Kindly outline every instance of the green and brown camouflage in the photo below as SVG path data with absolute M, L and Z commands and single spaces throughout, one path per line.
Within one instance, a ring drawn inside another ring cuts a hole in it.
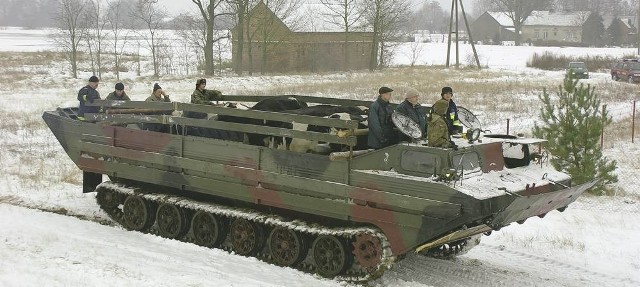
M 201 200 L 203 195 L 213 203 L 240 207 L 332 228 L 351 227 L 373 227 L 385 235 L 392 256 L 418 251 L 423 252 L 493 230 L 559 209 L 563 210 L 594 183 L 571 187 L 571 177 L 545 163 L 541 151 L 529 152 L 529 148 L 538 149 L 545 140 L 485 135 L 479 142 L 468 143 L 466 139 L 457 139 L 458 149 L 434 148 L 420 142 L 398 144 L 378 150 L 354 151 L 338 154 L 311 154 L 188 135 L 180 132 L 186 125 L 343 144 L 355 146 L 356 137 L 246 124 L 186 118 L 162 113 L 168 111 L 190 111 L 274 121 L 293 122 L 347 129 L 356 134 L 357 121 L 179 103 L 163 103 L 96 101 L 95 105 L 140 112 L 145 114 L 85 114 L 85 121 L 77 119 L 72 108 L 44 112 L 43 118 L 73 162 L 85 173 L 84 192 L 93 191 L 106 174 L 113 182 L 123 181 L 130 185 L 149 185 L 170 190 L 172 194 Z M 350 106 L 368 106 L 371 102 L 296 96 L 300 100 L 310 103 Z M 159 123 L 175 126 L 178 133 L 163 133 L 140 130 L 134 124 Z M 265 98 L 253 96 L 224 96 L 227 101 L 254 102 Z M 523 157 L 510 157 L 514 150 Z

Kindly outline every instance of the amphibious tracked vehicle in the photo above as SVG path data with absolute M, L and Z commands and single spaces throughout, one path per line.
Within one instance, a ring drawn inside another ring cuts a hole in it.
M 572 186 L 570 176 L 554 170 L 545 160 L 545 153 L 541 148 L 544 140 L 483 133 L 479 130 L 454 139 L 457 149 L 431 148 L 422 139 L 399 143 L 379 150 L 353 149 L 363 132 L 357 120 L 313 116 L 297 113 L 234 109 L 228 107 L 180 103 L 97 101 L 92 104 L 101 106 L 106 113 L 88 114 L 81 120 L 77 116 L 75 107 L 43 112 L 43 118 L 70 158 L 83 172 L 83 192 L 96 192 L 98 205 L 116 221 L 129 229 L 225 250 L 328 277 L 347 280 L 367 280 L 380 274 L 411 251 L 436 256 L 448 256 L 471 246 L 481 235 L 533 216 L 543 217 L 550 211 L 563 210 L 594 183 Z M 252 144 L 247 137 L 260 134 L 264 138 L 284 138 L 283 145 L 300 138 L 315 147 L 303 152 Z M 285 97 L 312 105 L 345 107 L 368 106 L 371 102 L 304 96 Z M 257 96 L 225 96 L 226 102 L 253 103 L 269 98 Z M 299 130 L 273 123 L 299 124 L 326 127 L 330 132 Z M 185 112 L 209 113 L 209 119 L 195 119 L 180 116 Z M 410 124 L 395 116 L 393 121 L 411 134 Z M 164 132 L 146 130 L 145 125 L 165 127 Z M 218 135 L 232 133 L 241 137 L 209 136 L 213 130 Z M 327 148 L 328 144 L 341 146 L 341 151 Z

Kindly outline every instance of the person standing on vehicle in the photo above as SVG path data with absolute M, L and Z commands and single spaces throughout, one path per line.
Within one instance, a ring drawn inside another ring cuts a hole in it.
M 79 100 L 78 117 L 82 120 L 84 120 L 84 113 L 97 113 L 101 111 L 101 107 L 97 106 L 86 106 L 86 102 L 93 103 L 94 100 L 101 99 L 98 91 L 96 90 L 99 84 L 99 80 L 97 76 L 93 75 L 89 79 L 87 86 L 84 87 L 79 90 L 77 98 Z
M 196 81 L 196 87 L 191 96 L 191 103 L 194 104 L 212 105 L 214 103 L 211 101 L 218 101 L 223 100 L 223 96 L 221 92 L 217 90 L 206 90 L 206 79 L 203 78 Z M 185 117 L 200 119 L 206 119 L 208 114 L 199 112 L 186 112 Z
M 379 95 L 376 101 L 371 104 L 368 114 L 368 123 L 369 127 L 368 140 L 368 146 L 374 149 L 380 149 L 394 144 L 397 142 L 397 138 L 394 134 L 391 116 L 393 112 L 393 108 L 389 104 L 390 98 L 391 100 L 393 89 L 386 87 L 381 87 L 379 90 Z
M 419 97 L 419 93 L 416 89 L 412 88 L 408 88 L 405 94 L 405 100 L 400 104 L 396 107 L 395 111 L 408 117 L 420 126 L 421 133 L 421 137 L 425 137 L 426 119 L 426 115 L 423 111 L 418 103 Z M 411 139 L 407 136 L 401 133 L 400 134 L 400 141 L 410 141 Z
M 448 128 L 449 134 L 455 134 L 463 132 L 463 127 L 459 120 L 458 113 L 458 109 L 456 103 L 452 99 L 453 93 L 451 87 L 443 87 L 441 94 L 442 99 L 446 100 L 449 104 L 448 109 L 446 112 L 446 117 L 445 117 Z
M 129 101 L 131 100 L 128 96 L 124 90 L 124 86 L 123 83 L 117 83 L 113 92 L 109 93 L 105 100 L 112 100 L 125 101 Z
M 431 118 L 429 122 L 427 130 L 428 134 L 428 145 L 432 147 L 439 147 L 446 148 L 455 147 L 451 143 L 447 124 L 445 118 L 449 103 L 444 99 L 440 99 L 433 105 Z

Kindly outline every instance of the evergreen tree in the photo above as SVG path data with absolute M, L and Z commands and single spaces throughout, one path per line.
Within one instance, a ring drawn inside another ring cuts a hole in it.
M 553 104 L 550 96 L 545 89 L 540 97 L 543 104 L 540 115 L 543 123 L 540 127 L 537 123 L 533 130 L 533 134 L 537 137 L 548 139 L 549 143 L 548 149 L 553 156 L 551 163 L 555 168 L 571 175 L 574 184 L 581 184 L 597 178 L 598 182 L 590 192 L 596 194 L 605 194 L 605 184 L 617 182 L 617 178 L 613 173 L 616 167 L 616 160 L 611 161 L 602 155 L 602 151 L 599 142 L 601 131 L 612 122 L 606 110 L 599 110 L 600 100 L 595 92 L 595 88 L 590 85 L 585 86 L 577 80 L 566 76 L 563 85 L 558 87 L 557 102 Z

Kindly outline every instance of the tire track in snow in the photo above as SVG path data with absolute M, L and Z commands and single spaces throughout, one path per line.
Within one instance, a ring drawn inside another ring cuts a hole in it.
M 556 270 L 560 269 L 570 273 L 572 276 L 581 278 L 583 280 L 587 280 L 602 286 L 640 286 L 640 282 L 634 280 L 630 278 L 622 278 L 576 266 L 562 261 L 518 251 L 504 248 L 504 246 L 499 246 L 488 244 L 482 244 L 475 247 L 481 250 L 485 250 L 490 253 L 496 256 L 500 256 L 506 258 L 514 258 L 514 257 L 527 262 L 535 262 L 539 264 L 538 269 L 551 270 Z

